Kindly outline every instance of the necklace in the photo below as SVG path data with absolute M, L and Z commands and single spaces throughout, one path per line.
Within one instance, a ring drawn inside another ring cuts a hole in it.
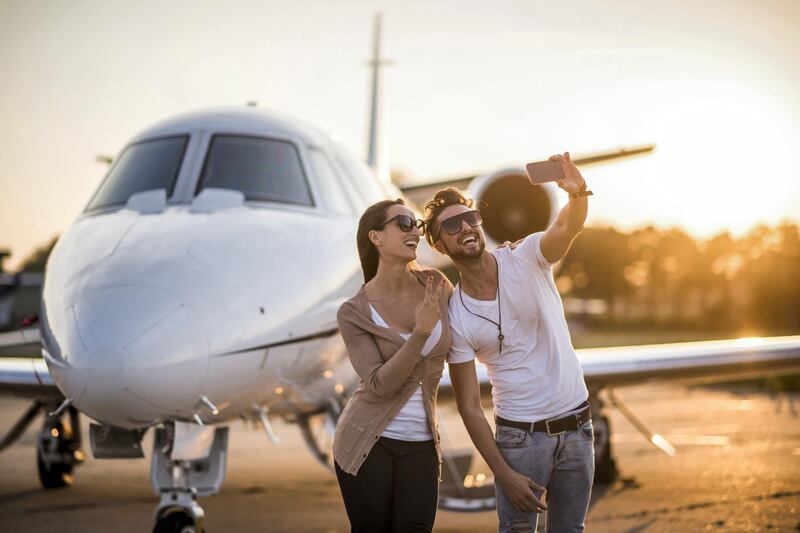
M 466 305 L 463 299 L 463 292 L 460 283 L 459 286 L 459 297 L 462 305 L 466 311 L 475 316 L 491 323 L 498 327 L 498 331 L 499 351 L 499 355 L 502 355 L 503 342 L 504 336 L 502 332 L 502 322 L 501 299 L 501 289 L 499 273 L 499 264 L 494 256 L 491 256 L 494 258 L 497 265 L 497 291 L 498 313 L 498 323 L 489 318 L 471 311 Z

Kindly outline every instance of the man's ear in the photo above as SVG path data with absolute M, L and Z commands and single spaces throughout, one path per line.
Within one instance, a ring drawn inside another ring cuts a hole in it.
M 447 254 L 445 247 L 442 245 L 441 241 L 438 241 L 434 243 L 434 249 L 440 253 L 444 255 L 448 255 Z

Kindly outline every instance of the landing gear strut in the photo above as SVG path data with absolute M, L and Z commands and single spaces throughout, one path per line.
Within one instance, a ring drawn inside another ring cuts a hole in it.
M 197 488 L 187 486 L 189 469 L 191 468 L 191 461 L 173 461 L 172 470 L 173 483 L 171 487 L 161 489 L 162 493 L 161 501 L 156 513 L 156 524 L 154 528 L 154 533 L 204 533 L 204 512 L 197 502 Z
M 199 426 L 192 424 L 176 422 L 156 429 L 151 464 L 151 480 L 154 491 L 160 495 L 160 502 L 156 511 L 154 533 L 205 533 L 203 510 L 197 502 L 197 498 L 218 493 L 225 476 L 228 436 L 228 427 Z
M 329 400 L 323 409 L 316 413 L 299 416 L 297 422 L 304 440 L 307 446 L 316 460 L 327 469 L 334 471 L 332 448 L 333 438 L 336 425 L 343 408 L 343 401 L 337 397 Z
M 85 455 L 81 448 L 81 434 L 79 414 L 75 407 L 69 406 L 66 413 L 54 413 L 45 415 L 44 424 L 37 443 L 37 462 L 39 478 L 43 487 L 47 489 L 51 489 L 70 485 L 73 481 L 72 473 L 75 465 L 82 463 L 85 459 Z

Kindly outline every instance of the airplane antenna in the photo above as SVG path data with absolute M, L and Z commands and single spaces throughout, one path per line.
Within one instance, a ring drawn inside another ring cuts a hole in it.
M 379 122 L 381 67 L 394 63 L 381 56 L 381 22 L 382 16 L 379 11 L 374 18 L 373 47 L 373 55 L 368 64 L 372 71 L 371 82 L 370 122 L 368 143 L 367 150 L 367 163 L 374 170 L 378 171 L 378 150 Z

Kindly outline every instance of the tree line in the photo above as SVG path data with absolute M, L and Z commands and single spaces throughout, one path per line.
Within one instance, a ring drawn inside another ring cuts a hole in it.
M 625 233 L 611 227 L 587 227 L 576 239 L 568 255 L 555 269 L 554 275 L 568 314 L 591 325 L 694 328 L 708 331 L 774 334 L 800 331 L 800 228 L 795 224 L 787 222 L 774 226 L 758 225 L 745 235 L 736 238 L 725 232 L 708 239 L 695 239 L 679 228 L 662 229 L 646 227 Z M 33 252 L 23 263 L 21 271 L 42 272 L 56 238 Z
M 577 237 L 569 254 L 554 272 L 558 288 L 566 302 L 571 298 L 595 302 L 594 311 L 582 313 L 586 320 L 601 324 L 677 326 L 717 331 L 752 331 L 761 334 L 800 331 L 800 231 L 797 225 L 788 222 L 772 227 L 760 225 L 738 239 L 725 232 L 704 240 L 697 240 L 678 228 L 664 229 L 646 227 L 627 233 L 606 227 L 588 227 Z

